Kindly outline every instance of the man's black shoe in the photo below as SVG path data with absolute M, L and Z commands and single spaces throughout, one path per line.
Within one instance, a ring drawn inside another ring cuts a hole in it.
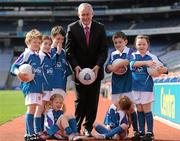
M 134 132 L 134 136 L 130 138 L 133 140 L 138 141 L 142 138 L 140 138 L 140 134 L 138 132 Z
M 87 137 L 92 137 L 91 131 L 89 131 L 86 129 L 84 129 L 84 135 Z
M 154 140 L 154 136 L 153 133 L 148 133 L 141 139 L 144 141 L 153 141 Z

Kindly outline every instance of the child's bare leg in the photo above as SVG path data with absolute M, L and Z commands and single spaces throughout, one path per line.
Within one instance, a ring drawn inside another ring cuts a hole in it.
M 151 111 L 151 103 L 146 103 L 148 104 L 144 104 L 142 105 L 143 109 L 144 112 L 147 113 Z
M 36 104 L 29 104 L 31 105 L 27 105 L 27 113 L 30 114 L 34 114 L 36 109 Z

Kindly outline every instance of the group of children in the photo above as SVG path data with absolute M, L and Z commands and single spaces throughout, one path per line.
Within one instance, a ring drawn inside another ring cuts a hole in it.
M 147 67 L 155 68 L 156 64 L 155 60 L 160 60 L 154 55 L 149 52 L 150 41 L 148 36 L 144 35 L 138 35 L 135 39 L 134 45 L 136 49 L 129 48 L 126 46 L 128 42 L 126 35 L 122 32 L 118 32 L 113 35 L 112 39 L 116 50 L 111 53 L 109 58 L 107 62 L 106 69 L 107 72 L 112 72 L 112 105 L 110 106 L 105 118 L 104 123 L 106 125 L 95 124 L 95 130 L 99 133 L 96 134 L 97 138 L 115 138 L 117 139 L 122 138 L 126 138 L 127 136 L 129 124 L 131 123 L 133 127 L 134 135 L 131 139 L 135 140 L 152 141 L 154 137 L 153 132 L 153 115 L 151 109 L 151 104 L 154 100 L 153 89 L 153 78 L 148 74 Z M 161 66 L 156 69 L 158 69 L 159 74 L 167 73 L 167 67 Z M 113 62 L 117 59 L 123 59 L 119 64 L 113 65 Z M 147 131 L 145 131 L 145 121 L 147 126 Z M 127 68 L 125 72 L 122 69 Z M 135 108 L 138 110 L 135 113 Z M 136 106 L 134 108 L 134 103 Z
M 25 104 L 27 108 L 25 119 L 26 127 L 26 133 L 24 139 L 27 141 L 44 140 L 48 137 L 52 137 L 58 139 L 66 138 L 67 136 L 71 141 L 77 134 L 76 119 L 72 116 L 65 116 L 63 115 L 65 108 L 63 102 L 66 92 L 66 86 L 67 80 L 72 74 L 71 68 L 66 60 L 65 50 L 62 47 L 64 40 L 65 36 L 65 32 L 61 26 L 54 26 L 51 31 L 51 37 L 43 35 L 36 29 L 31 30 L 26 34 L 25 41 L 27 47 L 23 53 L 19 57 L 12 65 L 11 69 L 11 73 L 17 76 L 21 81 L 20 87 L 25 97 Z M 29 64 L 32 66 L 35 76 L 33 80 L 29 82 L 27 81 L 28 79 L 27 74 L 20 72 L 19 67 L 23 64 Z M 45 134 L 44 129 L 46 132 Z
M 25 141 L 44 140 L 48 137 L 59 139 L 67 138 L 70 140 L 74 140 L 79 134 L 77 130 L 76 119 L 72 116 L 68 116 L 64 114 L 65 110 L 65 106 L 63 102 L 66 92 L 66 87 L 67 79 L 72 76 L 72 71 L 66 59 L 66 55 L 64 50 L 62 47 L 65 36 L 65 32 L 61 26 L 55 26 L 51 31 L 51 37 L 42 35 L 38 30 L 34 29 L 30 31 L 26 34 L 25 41 L 27 47 L 25 50 L 13 64 L 11 68 L 11 73 L 17 76 L 21 81 L 20 87 L 24 94 L 25 98 L 25 105 L 27 106 L 27 110 L 25 119 L 26 127 Z M 135 38 L 135 43 L 136 51 L 126 46 L 128 42 L 126 35 L 122 32 L 118 32 L 114 34 L 112 39 L 116 50 L 112 52 L 108 60 L 106 67 L 106 72 L 112 72 L 112 104 L 109 108 L 105 117 L 104 124 L 106 125 L 95 123 L 94 128 L 97 132 L 94 136 L 97 138 L 105 139 L 109 138 L 120 139 L 127 138 L 128 130 L 131 122 L 134 130 L 134 136 L 132 139 L 137 140 L 141 139 L 149 141 L 153 140 L 153 116 L 151 110 L 151 104 L 154 100 L 153 89 L 153 80 L 147 71 L 147 67 L 153 67 L 156 65 L 154 61 L 157 57 L 149 52 L 148 49 L 150 45 L 149 37 L 144 35 L 140 36 L 140 35 Z M 18 68 L 23 64 L 30 64 L 32 67 L 35 74 L 34 81 L 26 82 L 27 78 L 26 74 L 21 73 Z M 114 60 L 123 58 L 123 61 L 117 66 L 112 65 Z M 158 69 L 159 73 L 167 73 L 167 68 L 162 66 Z M 124 67 L 127 71 L 122 74 L 118 74 L 117 70 Z M 137 114 L 134 109 L 134 104 L 137 106 Z M 145 121 L 147 124 L 147 132 L 145 132 Z

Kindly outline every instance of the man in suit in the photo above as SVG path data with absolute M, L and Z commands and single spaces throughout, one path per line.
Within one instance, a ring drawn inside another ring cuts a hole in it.
M 100 88 L 100 83 L 104 76 L 104 72 L 103 65 L 106 60 L 107 56 L 107 46 L 106 42 L 107 42 L 105 30 L 104 25 L 96 21 L 92 20 L 93 16 L 93 9 L 91 5 L 87 3 L 81 3 L 78 8 L 78 14 L 79 20 L 68 25 L 67 33 L 66 38 L 66 48 L 67 58 L 75 73 L 76 90 L 75 113 L 76 121 L 77 119 L 78 131 L 80 132 L 82 123 L 85 117 L 84 128 L 84 135 L 91 136 L 91 132 L 93 127 L 93 124 L 96 118 L 98 104 Z M 79 76 L 79 72 L 84 68 L 91 68 L 94 72 L 96 76 L 96 81 L 89 85 L 85 85 L 80 82 L 78 78 Z

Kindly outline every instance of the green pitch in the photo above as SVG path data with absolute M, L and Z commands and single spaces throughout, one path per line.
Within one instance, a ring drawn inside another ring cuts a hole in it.
M 3 90 L 5 91 L 0 91 L 0 125 L 17 117 L 24 114 L 25 112 L 25 108 L 26 110 L 24 103 L 24 97 L 22 93 L 20 92 L 22 91 L 11 91 Z

